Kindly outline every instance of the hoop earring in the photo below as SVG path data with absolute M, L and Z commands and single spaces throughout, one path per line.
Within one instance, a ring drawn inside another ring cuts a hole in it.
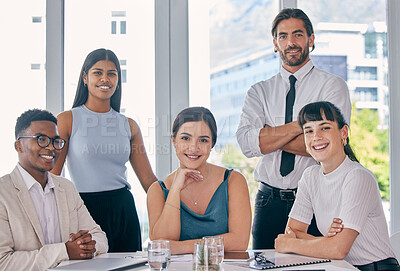
M 87 87 L 87 85 L 88 84 L 84 83 L 84 87 Z

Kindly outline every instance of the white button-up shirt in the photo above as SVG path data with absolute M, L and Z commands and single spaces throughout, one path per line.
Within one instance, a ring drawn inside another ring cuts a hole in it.
M 55 185 L 49 174 L 48 179 L 43 191 L 41 184 L 37 181 L 19 164 L 17 166 L 20 172 L 27 187 L 36 210 L 37 215 L 44 235 L 45 244 L 53 244 L 62 242 L 61 236 L 61 232 L 58 213 L 56 200 L 54 190 Z
M 282 151 L 279 149 L 273 152 L 263 155 L 259 146 L 259 137 L 260 131 L 266 124 L 271 127 L 281 126 L 285 124 L 285 110 L 286 96 L 290 87 L 289 76 L 292 74 L 282 67 L 279 73 L 266 81 L 262 81 L 252 86 L 247 93 L 242 111 L 241 117 L 236 136 L 243 153 L 248 157 L 262 156 L 255 170 L 254 176 L 256 181 L 266 183 L 270 185 L 281 189 L 296 188 L 304 170 L 311 165 L 317 164 L 313 158 L 299 155 L 295 155 L 295 161 L 294 170 L 283 178 L 280 174 L 281 155 Z M 313 64 L 310 59 L 303 67 L 293 74 L 297 80 L 295 84 L 296 94 L 293 109 L 293 121 L 296 121 L 299 111 L 308 103 L 320 101 L 328 101 L 336 105 L 342 112 L 348 124 L 350 124 L 351 106 L 348 87 L 344 80 L 339 77 L 317 68 Z

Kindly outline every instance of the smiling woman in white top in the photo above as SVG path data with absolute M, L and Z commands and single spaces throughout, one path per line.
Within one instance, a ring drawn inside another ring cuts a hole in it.
M 308 152 L 319 164 L 306 169 L 299 183 L 298 191 L 294 205 L 289 215 L 289 219 L 285 234 L 279 235 L 275 242 L 275 247 L 278 252 L 288 253 L 292 252 L 309 256 L 333 259 L 344 259 L 362 270 L 400 270 L 389 241 L 388 230 L 383 211 L 378 185 L 374 174 L 359 163 L 349 145 L 348 132 L 348 127 L 339 109 L 330 102 L 317 102 L 306 105 L 299 113 L 298 122 L 304 131 L 305 143 Z M 329 228 L 333 219 L 339 217 L 342 221 L 343 229 L 331 237 L 315 237 L 305 233 L 314 213 L 319 230 L 323 233 L 329 232 Z

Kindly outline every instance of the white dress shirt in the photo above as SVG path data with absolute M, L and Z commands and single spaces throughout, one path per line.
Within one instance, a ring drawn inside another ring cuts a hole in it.
M 38 181 L 36 181 L 18 162 L 17 166 L 21 174 L 29 192 L 35 208 L 44 236 L 45 244 L 53 244 L 62 242 L 61 235 L 58 212 L 57 207 L 54 190 L 55 185 L 49 174 L 48 179 L 44 191 Z
M 280 176 L 281 153 L 280 149 L 265 155 L 262 154 L 259 145 L 259 137 L 260 131 L 266 124 L 271 127 L 281 126 L 285 124 L 285 110 L 286 96 L 290 87 L 289 76 L 293 75 L 281 66 L 280 73 L 265 81 L 261 81 L 250 88 L 246 96 L 236 136 L 243 153 L 248 157 L 262 156 L 255 170 L 254 176 L 256 181 L 266 183 L 274 187 L 285 189 L 289 188 L 291 189 L 296 188 L 304 170 L 311 165 L 317 164 L 311 157 L 296 155 L 295 160 L 294 170 L 285 177 Z M 342 112 L 348 124 L 350 123 L 351 105 L 348 87 L 344 80 L 339 77 L 317 68 L 313 64 L 310 59 L 303 67 L 293 74 L 297 80 L 295 84 L 296 94 L 293 109 L 293 121 L 296 121 L 299 111 L 308 103 L 320 101 L 328 101 L 336 105 Z
M 391 257 L 395 257 L 390 244 L 386 220 L 384 215 L 381 198 L 377 181 L 375 175 L 360 164 L 352 161 L 346 156 L 342 164 L 331 173 L 324 175 L 321 166 L 317 165 L 306 169 L 301 180 L 300 180 L 295 202 L 289 216 L 303 223 L 310 224 L 314 212 L 316 218 L 317 226 L 321 233 L 326 233 L 334 217 L 342 218 L 344 227 L 357 231 L 359 234 L 355 240 L 345 260 L 354 265 L 362 265 L 381 260 Z

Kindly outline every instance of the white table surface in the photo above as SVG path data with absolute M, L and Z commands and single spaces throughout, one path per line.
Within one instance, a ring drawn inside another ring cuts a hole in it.
M 294 267 L 276 268 L 270 270 L 318 270 L 333 271 L 358 270 L 347 262 L 343 260 L 333 260 L 329 263 L 325 263 L 299 266 Z M 179 270 L 192 270 L 192 262 L 188 261 L 181 262 L 181 261 L 190 259 L 192 257 L 188 255 L 180 256 L 182 255 L 173 255 L 168 270 L 172 271 Z M 96 258 L 112 258 L 137 257 L 139 258 L 148 256 L 146 252 L 139 252 L 137 253 L 109 253 L 96 256 Z M 220 269 L 222 271 L 230 270 L 228 271 L 242 271 L 249 270 L 253 271 L 257 269 L 241 267 L 242 266 L 235 266 L 234 263 L 223 262 Z M 267 257 L 273 256 L 276 252 L 272 249 L 270 250 L 262 250 Z M 74 263 L 82 261 L 83 260 L 73 260 L 69 261 L 65 261 L 60 264 L 60 266 L 68 265 Z M 148 265 L 142 266 L 130 269 L 128 270 L 150 270 Z M 90 261 L 89 259 L 84 261 Z

